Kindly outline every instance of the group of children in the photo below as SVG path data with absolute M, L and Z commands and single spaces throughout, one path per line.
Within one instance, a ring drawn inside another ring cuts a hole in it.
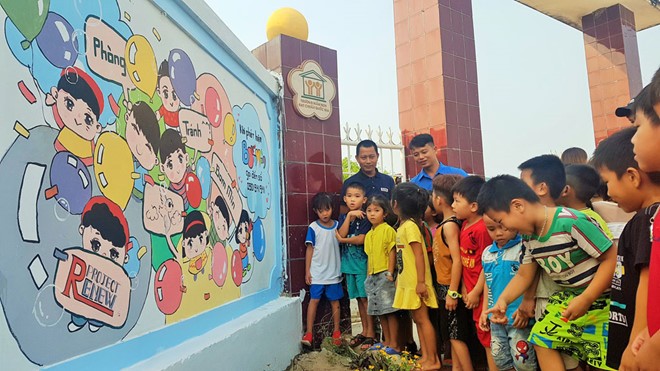
M 396 185 L 390 201 L 382 196 L 366 197 L 361 184 L 349 184 L 345 199 L 350 211 L 337 222 L 332 220 L 332 197 L 328 194 L 315 195 L 312 207 L 320 218 L 310 226 L 307 241 L 307 283 L 311 285 L 311 300 L 304 343 L 310 343 L 315 311 L 323 292 L 332 303 L 335 326 L 334 339 L 340 341 L 338 300 L 344 295 L 341 284 L 343 271 L 349 296 L 358 298 L 366 337 L 372 337 L 375 329 L 369 315 L 379 315 L 384 341 L 367 348 L 384 350 L 389 354 L 398 354 L 402 349 L 399 327 L 404 326 L 395 313 L 407 309 L 417 326 L 421 348 L 420 368 L 437 370 L 442 366 L 436 348 L 436 337 L 450 342 L 454 370 L 473 370 L 468 344 L 474 335 L 485 348 L 490 370 L 533 370 L 596 369 L 647 370 L 660 369 L 654 360 L 660 353 L 660 312 L 652 309 L 660 300 L 656 278 L 660 276 L 660 220 L 656 216 L 660 199 L 660 93 L 660 71 L 629 107 L 632 127 L 621 130 L 599 143 L 589 163 L 564 163 L 555 155 L 541 155 L 520 164 L 520 178 L 504 174 L 485 181 L 479 176 L 437 175 L 433 180 L 432 195 L 411 182 Z M 599 214 L 593 209 L 604 210 L 610 203 L 597 200 L 600 196 L 615 202 L 620 212 Z M 439 308 L 439 321 L 431 320 L 428 308 Z M 386 221 L 392 213 L 398 217 L 393 229 Z M 326 272 L 332 269 L 332 279 L 328 282 Z

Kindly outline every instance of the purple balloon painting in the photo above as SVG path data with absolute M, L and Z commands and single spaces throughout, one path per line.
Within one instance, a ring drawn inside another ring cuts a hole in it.
M 194 95 L 196 87 L 196 75 L 193 64 L 189 56 L 182 49 L 174 49 L 170 51 L 168 60 L 169 70 L 169 75 L 172 82 L 172 85 L 178 96 L 182 104 L 190 107 L 195 99 Z
M 57 13 L 49 12 L 42 30 L 36 38 L 37 45 L 49 62 L 55 66 L 62 69 L 74 65 L 78 56 L 78 39 L 74 34 L 74 30 L 70 23 Z
M 59 152 L 53 158 L 50 169 L 50 177 L 51 187 L 57 187 L 57 193 L 55 197 L 59 205 L 71 214 L 76 215 L 82 214 L 85 206 L 92 196 L 92 186 L 90 173 L 82 161 L 72 154 L 68 152 Z

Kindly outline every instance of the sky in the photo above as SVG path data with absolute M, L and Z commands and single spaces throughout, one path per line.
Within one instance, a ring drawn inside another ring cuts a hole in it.
M 527 159 L 545 153 L 559 154 L 568 147 L 580 146 L 590 153 L 594 150 L 594 141 L 583 38 L 581 32 L 512 0 L 472 0 L 485 171 L 487 177 L 505 173 L 518 175 L 517 165 Z M 309 41 L 338 51 L 340 121 L 345 124 L 398 129 L 398 106 L 394 41 L 393 0 L 335 0 L 331 1 L 291 0 L 205 0 L 239 39 L 251 50 L 266 42 L 266 24 L 271 13 L 282 7 L 293 7 L 305 16 L 309 25 Z M 646 85 L 660 64 L 660 26 L 637 33 L 641 64 L 642 80 Z

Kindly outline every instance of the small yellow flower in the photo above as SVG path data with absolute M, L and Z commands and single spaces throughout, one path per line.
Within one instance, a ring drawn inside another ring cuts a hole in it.
M 418 355 L 414 355 L 414 359 L 418 359 L 420 357 Z
M 369 365 L 369 369 L 374 369 L 374 366 L 373 365 Z

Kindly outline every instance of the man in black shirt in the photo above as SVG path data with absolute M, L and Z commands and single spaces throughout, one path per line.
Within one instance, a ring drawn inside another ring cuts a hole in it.
M 360 171 L 347 179 L 343 184 L 341 195 L 343 197 L 345 194 L 347 185 L 356 182 L 364 186 L 366 192 L 366 196 L 369 197 L 375 194 L 381 194 L 390 200 L 392 191 L 395 185 L 392 177 L 378 171 L 377 167 L 379 156 L 377 144 L 371 140 L 362 140 L 356 147 L 356 154 L 355 158 L 360 167 Z

